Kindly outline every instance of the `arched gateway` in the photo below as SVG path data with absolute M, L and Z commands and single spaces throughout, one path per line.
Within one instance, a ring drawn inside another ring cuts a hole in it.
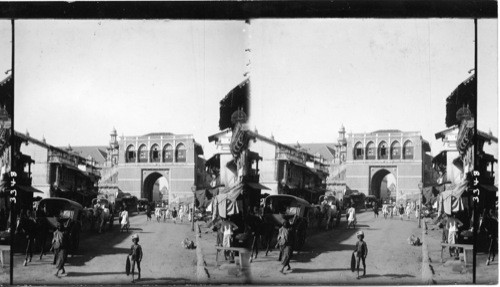
M 397 167 L 393 166 L 381 166 L 379 167 L 370 167 L 370 180 L 369 185 L 370 195 L 374 195 L 378 198 L 383 198 L 387 197 L 387 191 L 381 194 L 381 188 L 384 181 L 385 184 L 385 189 L 389 190 L 390 189 L 387 178 L 390 174 L 394 180 L 397 187 Z
M 141 196 L 142 198 L 146 198 L 150 201 L 154 201 L 155 197 L 153 194 L 154 186 L 157 181 L 161 178 L 164 177 L 169 183 L 169 170 L 143 170 L 142 179 L 142 183 Z M 168 199 L 168 195 L 164 194 L 166 195 L 163 195 L 163 199 Z

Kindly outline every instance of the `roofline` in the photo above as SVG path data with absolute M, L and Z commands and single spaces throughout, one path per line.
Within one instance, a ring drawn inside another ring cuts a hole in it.
M 436 133 L 435 134 L 435 138 L 437 139 L 444 138 L 444 133 L 451 131 L 459 127 L 455 125 L 451 127 L 444 130 L 440 131 Z
M 43 147 L 61 152 L 67 153 L 75 156 L 80 158 L 84 160 L 86 160 L 87 159 L 79 155 L 74 152 L 71 152 L 51 145 L 40 141 L 32 137 L 16 131 L 14 131 L 15 136 L 31 142 L 38 145 Z
M 283 147 L 294 150 L 294 151 L 302 153 L 309 155 L 314 158 L 315 156 L 312 154 L 308 152 L 302 151 L 295 148 L 286 144 L 281 143 L 274 140 L 266 137 L 250 130 L 245 131 L 250 134 L 249 135 L 259 139 L 266 142 L 273 144 L 280 147 Z
M 227 128 L 223 130 L 212 135 L 209 135 L 208 137 L 208 141 L 211 142 L 215 140 L 217 136 L 229 133 L 230 132 L 232 132 L 232 129 L 231 128 Z
M 480 130 L 477 130 L 477 135 L 478 135 L 484 138 L 489 141 L 494 141 L 492 142 L 498 143 L 498 138 L 493 136 L 491 133 L 491 135 L 488 133 L 484 132 Z

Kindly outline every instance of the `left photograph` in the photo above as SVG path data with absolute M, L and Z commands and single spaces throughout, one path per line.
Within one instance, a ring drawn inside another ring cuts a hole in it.
M 196 251 L 198 222 L 205 220 L 202 215 L 208 201 L 213 197 L 214 177 L 205 164 L 218 153 L 218 146 L 212 136 L 231 126 L 233 113 L 248 115 L 247 24 L 243 21 L 216 21 L 28 20 L 15 21 L 15 86 L 8 88 L 9 74 L 5 74 L 1 84 L 2 108 L 14 89 L 15 95 L 15 156 L 19 169 L 17 186 L 24 193 L 17 203 L 16 239 L 13 248 L 14 284 L 57 285 L 84 284 L 193 284 L 207 279 Z M 9 69 L 9 59 L 0 68 L 2 72 Z M 11 31 L 8 21 L 1 33 Z M 2 153 L 4 149 L 4 133 L 2 128 Z
M 12 25 L 10 20 L 0 20 L 0 166 L 1 170 L 0 177 L 0 284 L 5 284 L 9 282 L 9 277 L 10 271 L 9 267 L 11 232 L 11 222 L 10 217 L 11 211 L 15 204 L 10 204 L 10 186 L 9 175 L 12 170 L 11 159 L 11 133 L 13 109 L 13 91 L 12 58 Z

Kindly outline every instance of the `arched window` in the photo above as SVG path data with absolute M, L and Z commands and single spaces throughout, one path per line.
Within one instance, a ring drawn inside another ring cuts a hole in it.
M 363 146 L 361 142 L 357 142 L 354 149 L 354 159 L 357 160 L 363 160 L 364 158 L 364 151 Z
M 182 144 L 177 145 L 175 153 L 176 162 L 186 162 L 186 149 L 184 145 L 184 144 L 180 143 Z
M 387 143 L 384 141 L 383 141 L 379 143 L 378 150 L 378 159 L 388 159 L 388 152 L 389 152 L 387 147 Z
M 150 154 L 150 162 L 160 162 L 160 153 L 159 148 L 157 144 L 155 144 L 151 147 Z
M 172 145 L 168 144 L 166 144 L 163 149 L 163 161 L 166 162 L 173 162 L 173 149 Z
M 391 159 L 401 159 L 401 146 L 399 142 L 398 141 L 394 141 L 391 146 Z
M 148 158 L 146 144 L 145 146 L 144 144 L 140 146 L 138 150 L 138 162 L 147 162 L 147 160 Z
M 366 159 L 375 159 L 376 157 L 376 150 L 375 145 L 374 143 L 370 141 L 367 145 L 366 148 Z
M 413 159 L 414 157 L 414 152 L 413 143 L 409 140 L 405 142 L 403 146 L 403 158 L 406 159 Z
M 136 151 L 134 145 L 129 145 L 126 150 L 125 156 L 125 160 L 127 163 L 131 162 L 135 162 L 136 160 Z

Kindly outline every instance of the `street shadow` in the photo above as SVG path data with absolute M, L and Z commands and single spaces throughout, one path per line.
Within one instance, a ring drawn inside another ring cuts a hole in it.
M 416 277 L 414 275 L 406 274 L 372 274 L 368 274 L 361 277 L 366 278 L 370 278 L 381 277 L 398 278 L 412 278 Z
M 108 275 L 119 274 L 123 274 L 126 272 L 67 272 L 66 275 L 68 277 L 74 277 L 89 276 Z
M 182 278 L 173 278 L 169 277 L 155 278 L 145 277 L 147 278 L 142 278 L 136 283 L 143 283 L 149 281 L 155 281 L 154 283 L 158 284 L 159 283 L 165 284 L 166 283 L 177 283 L 188 282 L 192 281 L 190 279 Z M 157 281 L 163 281 L 161 282 L 155 282 Z M 154 282 L 149 282 L 152 283 Z
M 361 225 L 356 225 L 356 228 L 352 228 L 346 229 L 347 225 L 346 221 L 342 220 L 339 225 L 335 229 L 323 232 L 315 232 L 306 239 L 306 243 L 303 249 L 299 252 L 293 254 L 292 261 L 297 261 L 303 263 L 310 262 L 320 254 L 337 251 L 354 250 L 356 241 L 353 239 L 351 244 L 345 244 L 344 242 L 352 237 L 360 228 L 365 230 L 371 226 L 365 224 Z M 328 242 L 331 244 L 324 244 L 324 242 Z
M 351 270 L 348 268 L 332 268 L 316 269 L 318 268 L 313 269 L 295 268 L 293 268 L 290 273 L 311 273 L 318 272 L 337 271 L 342 271 Z
M 126 259 L 126 255 L 128 255 L 131 249 L 127 248 L 110 248 L 108 249 L 104 249 L 99 252 L 99 254 L 93 253 L 85 253 L 81 254 L 69 255 L 67 261 L 68 265 L 75 266 L 83 266 L 89 261 L 98 256 L 106 255 L 123 254 L 123 264 L 125 264 Z

